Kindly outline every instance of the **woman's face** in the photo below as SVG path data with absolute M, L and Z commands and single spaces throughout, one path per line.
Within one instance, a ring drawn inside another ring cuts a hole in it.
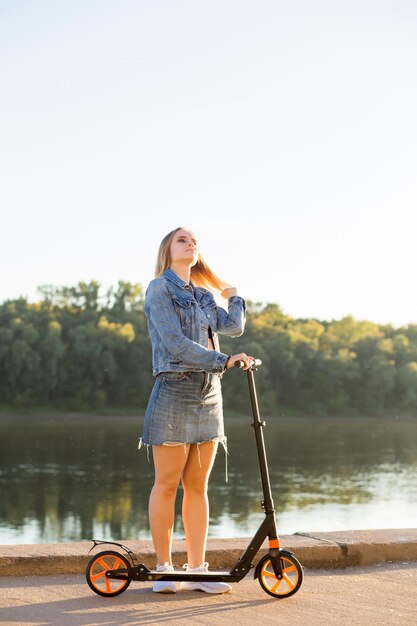
M 170 250 L 171 262 L 185 262 L 191 266 L 195 265 L 198 260 L 198 246 L 195 234 L 190 231 L 181 229 L 176 232 L 171 243 Z

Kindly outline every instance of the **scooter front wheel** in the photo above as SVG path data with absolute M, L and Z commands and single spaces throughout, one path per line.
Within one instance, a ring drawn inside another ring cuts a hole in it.
M 269 555 L 265 555 L 260 561 L 258 565 L 258 580 L 263 590 L 270 595 L 278 599 L 281 599 L 289 597 L 298 591 L 303 581 L 303 572 L 302 567 L 298 560 L 293 556 L 287 555 L 281 557 L 281 561 L 283 577 L 281 580 L 277 579 Z
M 128 571 L 130 564 L 126 557 L 115 551 L 107 551 L 109 550 L 98 553 L 94 556 L 87 565 L 86 574 L 86 579 L 88 584 L 93 591 L 98 594 L 106 597 L 110 597 L 118 595 L 125 591 L 128 587 L 131 581 Z M 120 569 L 126 570 L 126 577 L 122 579 L 107 578 L 106 571 Z

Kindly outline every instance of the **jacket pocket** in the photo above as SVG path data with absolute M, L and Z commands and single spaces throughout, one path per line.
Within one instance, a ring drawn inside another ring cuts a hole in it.
M 174 307 L 179 317 L 182 327 L 185 328 L 190 326 L 192 322 L 193 313 L 194 309 L 193 306 L 193 302 L 191 299 L 187 299 L 173 298 Z

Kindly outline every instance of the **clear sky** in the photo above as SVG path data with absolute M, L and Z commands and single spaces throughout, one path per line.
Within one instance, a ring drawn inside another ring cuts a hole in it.
M 417 3 L 412 0 L 315 0 L 70 0 L 0 0 L 0 157 L 1 265 L 0 302 L 23 295 L 34 301 L 40 284 L 68 285 L 96 279 L 106 288 L 121 279 L 146 285 L 152 277 L 156 253 L 161 237 L 178 225 L 190 226 L 197 235 L 204 254 L 216 272 L 237 286 L 240 294 L 248 299 L 278 303 L 289 316 L 339 319 L 346 315 L 397 325 L 417 322 L 417 299 L 415 286 L 417 211 Z

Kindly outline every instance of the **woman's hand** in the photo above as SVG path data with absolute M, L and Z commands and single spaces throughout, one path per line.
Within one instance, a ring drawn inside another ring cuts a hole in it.
M 237 288 L 233 287 L 229 287 L 222 290 L 221 295 L 224 299 L 227 299 L 233 296 L 236 296 L 237 294 Z
M 250 356 L 249 356 L 245 353 L 238 353 L 240 354 L 232 355 L 228 361 L 227 365 L 227 369 L 228 369 L 235 366 L 233 365 L 238 361 L 243 361 L 245 365 L 244 365 L 243 369 L 248 370 L 254 360 L 254 358 Z

